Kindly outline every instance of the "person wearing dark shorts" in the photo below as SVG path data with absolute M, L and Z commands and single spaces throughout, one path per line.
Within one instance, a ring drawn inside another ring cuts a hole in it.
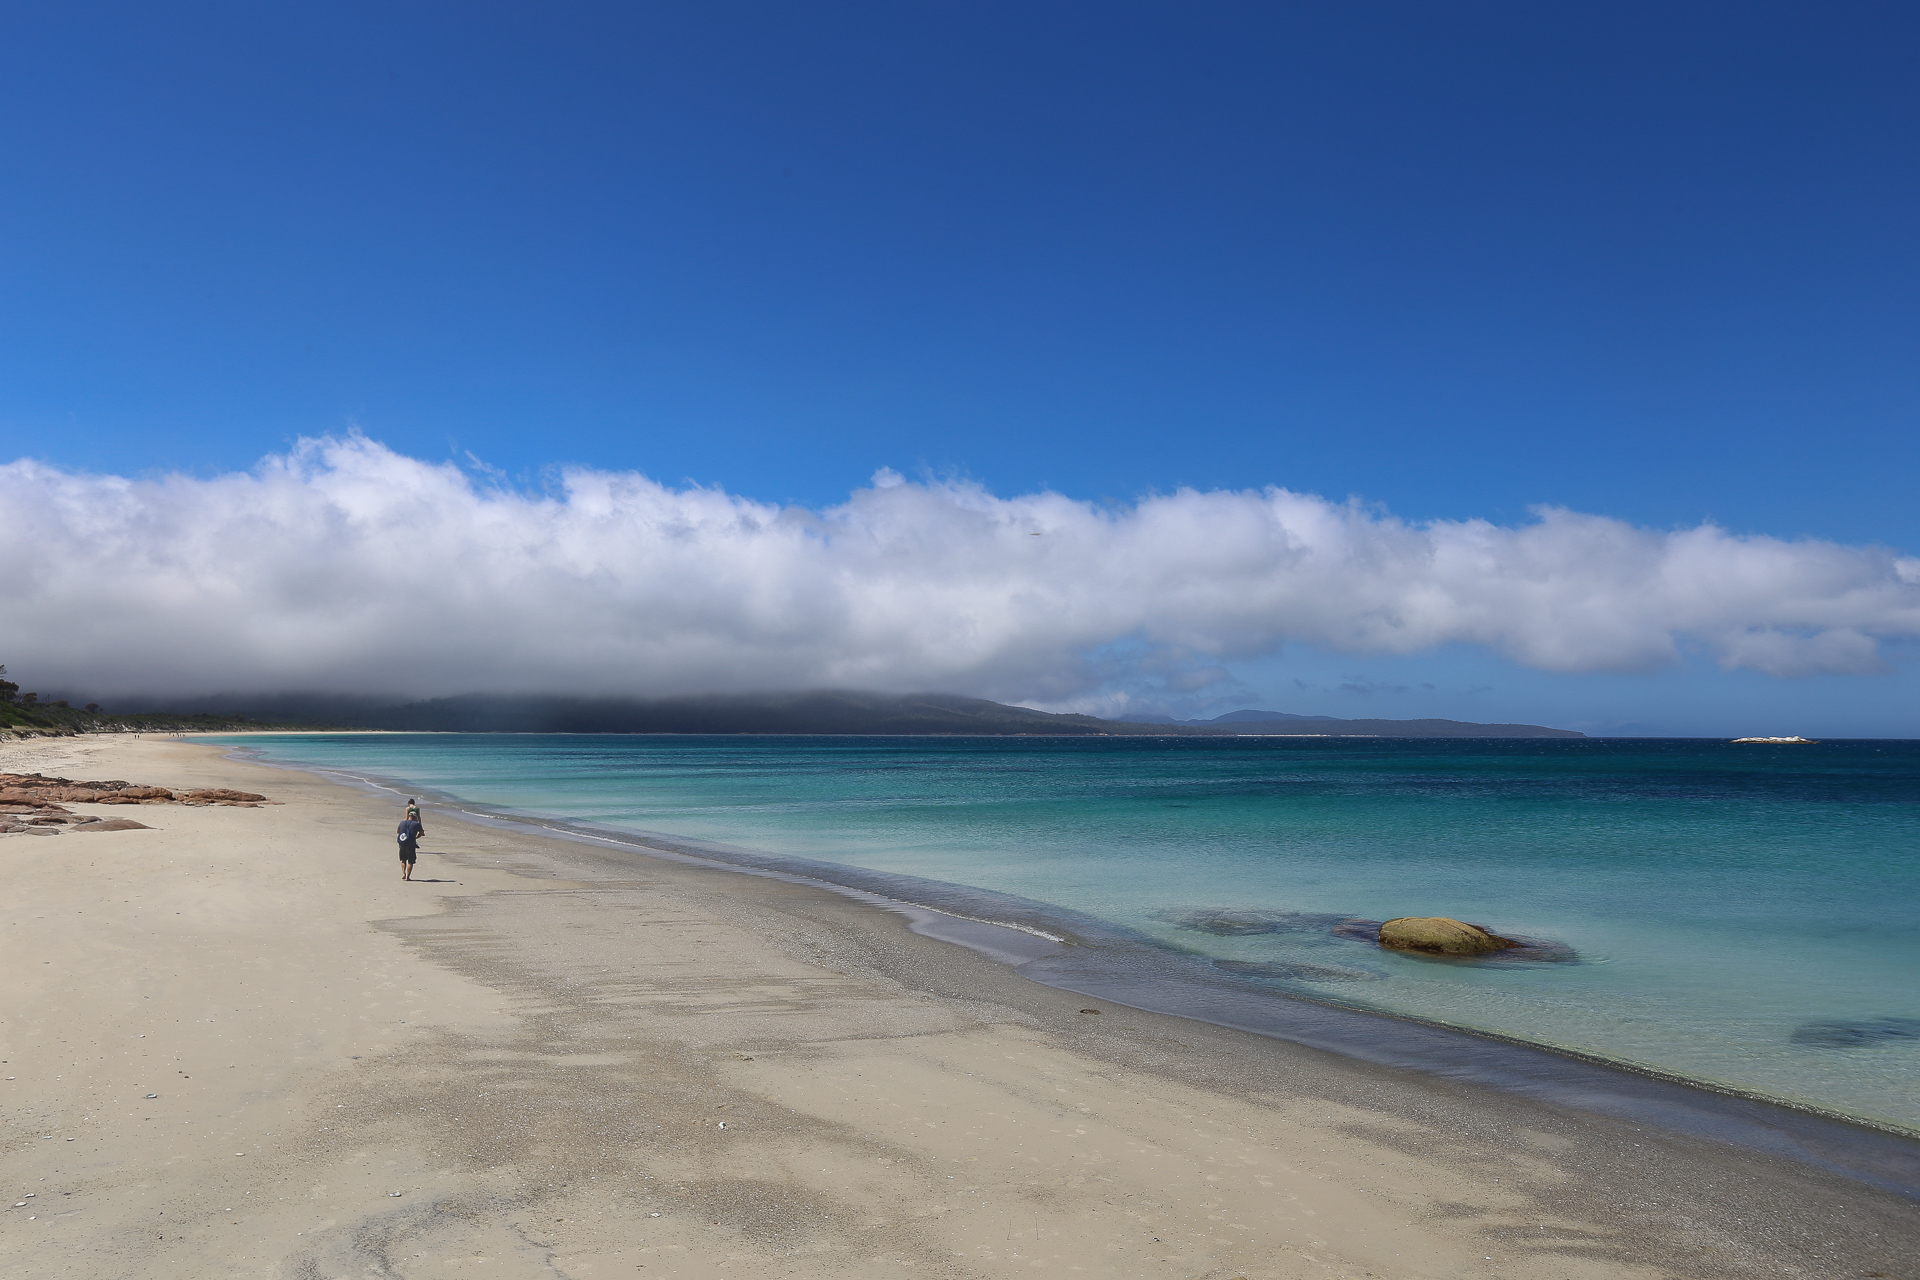
M 422 825 L 416 818 L 410 817 L 403 820 L 398 826 L 396 835 L 401 866 L 401 877 L 403 881 L 410 881 L 417 857 L 418 839 L 425 833 Z

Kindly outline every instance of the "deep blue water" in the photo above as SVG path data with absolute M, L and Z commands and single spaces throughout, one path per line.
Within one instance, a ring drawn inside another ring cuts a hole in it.
M 398 779 L 479 805 L 992 889 L 1102 918 L 1286 992 L 1529 1039 L 1920 1130 L 1920 743 L 1879 741 L 1755 747 L 1696 740 L 1533 740 L 700 737 L 437 735 L 259 736 L 225 740 L 270 758 Z M 1446 962 L 1398 955 L 1331 931 L 1337 921 L 1443 914 L 1571 947 L 1577 961 Z

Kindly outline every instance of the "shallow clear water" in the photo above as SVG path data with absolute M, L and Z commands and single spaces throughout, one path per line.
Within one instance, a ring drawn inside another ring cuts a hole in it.
M 1094 739 L 437 735 L 258 737 L 225 740 L 267 757 L 399 779 L 483 805 L 993 889 L 1099 917 L 1293 994 L 1508 1034 L 1920 1130 L 1920 774 L 1920 743 L 1877 741 L 1758 747 L 1689 740 Z M 1577 962 L 1448 962 L 1403 956 L 1328 931 L 1338 918 L 1378 919 L 1442 914 L 1573 947 Z

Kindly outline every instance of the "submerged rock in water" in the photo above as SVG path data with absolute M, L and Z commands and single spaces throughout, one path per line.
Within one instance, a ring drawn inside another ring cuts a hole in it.
M 1272 910 L 1216 908 L 1180 908 L 1156 912 L 1154 917 L 1184 928 L 1219 936 L 1244 936 L 1270 934 L 1321 932 L 1345 918 L 1331 914 Z
M 1840 1048 L 1860 1047 L 1892 1040 L 1920 1040 L 1920 1019 L 1899 1017 L 1882 1017 L 1873 1019 L 1820 1021 L 1803 1024 L 1790 1036 L 1791 1043 Z
M 1386 921 L 1380 926 L 1379 945 L 1386 949 L 1458 956 L 1482 955 L 1507 950 L 1516 944 L 1481 927 L 1446 917 L 1404 917 Z
M 1382 922 L 1354 917 L 1344 917 L 1330 927 L 1329 931 L 1333 936 L 1374 944 L 1379 944 Z
M 1219 969 L 1237 975 L 1293 981 L 1316 982 L 1345 982 L 1381 980 L 1386 975 L 1370 970 L 1297 962 L 1267 961 L 1242 961 L 1218 959 L 1211 962 Z

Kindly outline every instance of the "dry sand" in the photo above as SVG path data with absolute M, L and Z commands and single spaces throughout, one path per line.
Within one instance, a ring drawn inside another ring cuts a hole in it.
M 314 776 L 228 761 L 214 747 L 152 739 L 86 738 L 0 745 L 0 769 L 264 791 L 283 807 L 98 809 L 152 823 L 152 831 L 0 837 L 8 982 L 0 994 L 2 1275 L 169 1278 L 872 1276 L 1411 1277 L 1912 1276 L 1920 1245 L 1912 1204 L 1800 1166 L 1170 1017 L 1129 1011 L 1033 984 L 971 951 L 911 934 L 899 918 L 829 892 L 427 815 L 428 836 L 415 882 L 399 882 L 392 805 Z

